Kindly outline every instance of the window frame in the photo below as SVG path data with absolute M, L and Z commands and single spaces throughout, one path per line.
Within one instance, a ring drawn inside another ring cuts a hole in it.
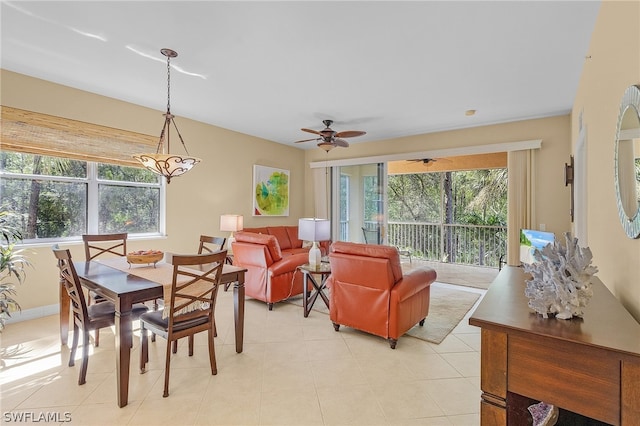
M 161 237 L 166 237 L 166 181 L 159 176 L 156 183 L 111 180 L 98 178 L 98 168 L 100 164 L 110 164 L 91 161 L 85 161 L 87 165 L 87 176 L 83 178 L 77 177 L 58 176 L 16 173 L 0 170 L 0 178 L 5 179 L 37 180 L 66 183 L 86 183 L 87 192 L 86 233 L 93 234 L 98 234 L 99 221 L 98 217 L 99 205 L 99 189 L 101 185 L 108 186 L 120 186 L 154 188 L 159 188 L 159 227 L 158 232 L 136 233 L 130 233 L 128 238 L 139 239 Z M 28 246 L 47 245 L 59 242 L 73 242 L 82 241 L 82 235 L 77 236 L 50 238 L 24 239 L 19 245 L 30 245 Z M 131 167 L 130 165 L 115 164 L 124 167 Z M 32 154 L 46 156 L 45 154 Z

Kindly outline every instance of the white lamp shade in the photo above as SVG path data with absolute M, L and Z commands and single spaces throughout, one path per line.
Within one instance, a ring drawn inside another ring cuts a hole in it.
M 223 231 L 235 232 L 243 229 L 243 216 L 241 215 L 229 214 L 225 214 L 220 216 L 220 230 Z
M 330 240 L 331 229 L 330 228 L 330 221 L 326 219 L 306 218 L 299 219 L 298 234 L 298 238 L 302 240 L 314 242 Z

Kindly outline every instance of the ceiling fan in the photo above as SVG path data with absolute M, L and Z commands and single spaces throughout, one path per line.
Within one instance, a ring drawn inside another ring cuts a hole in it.
M 452 162 L 452 160 L 445 158 L 421 158 L 423 159 L 418 159 L 408 160 L 406 161 L 415 162 L 421 162 L 425 165 L 428 166 L 433 163 L 437 161 Z
M 295 143 L 300 143 L 314 140 L 319 141 L 318 146 L 319 147 L 327 152 L 336 147 L 348 147 L 349 143 L 342 138 L 358 137 L 367 133 L 363 131 L 348 130 L 346 131 L 336 132 L 330 128 L 333 122 L 332 120 L 323 120 L 323 124 L 326 126 L 325 129 L 319 131 L 306 128 L 300 130 L 321 136 L 320 137 L 296 141 Z

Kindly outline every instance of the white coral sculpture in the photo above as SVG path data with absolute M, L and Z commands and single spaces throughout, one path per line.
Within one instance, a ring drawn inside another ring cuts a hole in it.
M 566 245 L 555 242 L 546 246 L 541 250 L 535 249 L 533 256 L 536 262 L 529 264 L 523 264 L 525 271 L 532 275 L 532 279 L 526 282 L 525 295 L 529 298 L 528 306 L 547 319 L 549 314 L 555 314 L 555 318 L 562 319 L 569 319 L 574 316 L 583 317 L 583 309 L 588 303 L 593 294 L 591 286 L 591 278 L 598 270 L 596 266 L 591 266 L 592 254 L 589 248 L 579 247 L 577 238 L 572 238 L 568 231 L 565 235 Z

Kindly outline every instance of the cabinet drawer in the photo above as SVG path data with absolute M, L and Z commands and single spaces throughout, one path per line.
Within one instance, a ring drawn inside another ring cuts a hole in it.
M 508 381 L 507 386 L 509 391 L 564 408 L 604 422 L 616 425 L 620 423 L 620 359 L 610 352 L 593 347 L 532 335 L 525 337 L 509 335 L 508 342 Z

